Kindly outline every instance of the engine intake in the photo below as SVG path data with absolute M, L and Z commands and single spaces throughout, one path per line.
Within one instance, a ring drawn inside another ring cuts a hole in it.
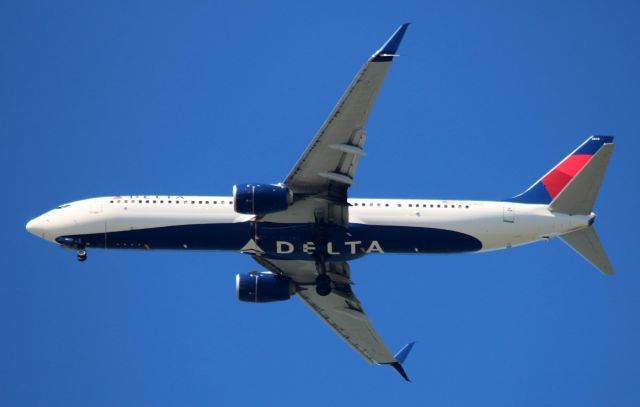
M 234 210 L 239 213 L 246 214 L 263 215 L 280 211 L 286 210 L 293 201 L 293 195 L 290 189 L 281 185 L 261 184 L 240 184 L 233 187 L 234 206 Z
M 236 292 L 237 298 L 241 301 L 258 303 L 288 300 L 295 291 L 295 285 L 290 278 L 269 272 L 248 272 L 250 273 L 236 275 Z

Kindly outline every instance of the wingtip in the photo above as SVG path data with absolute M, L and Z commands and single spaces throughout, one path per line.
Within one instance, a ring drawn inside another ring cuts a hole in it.
M 412 349 L 416 342 L 415 341 L 407 344 L 398 352 L 393 356 L 397 361 L 388 364 L 402 376 L 405 381 L 411 382 L 402 365 L 405 361 L 408 355 Z
M 394 357 L 398 362 L 403 363 L 412 349 L 416 342 L 417 341 L 415 341 L 407 343 L 400 351 L 398 351 Z
M 394 362 L 389 365 L 392 367 L 402 376 L 405 381 L 410 382 L 412 382 L 411 381 L 407 375 L 402 365 L 398 362 Z
M 408 27 L 411 23 L 406 22 L 400 25 L 388 40 L 384 44 L 374 55 L 371 61 L 378 62 L 383 62 L 392 61 L 399 47 L 405 33 Z

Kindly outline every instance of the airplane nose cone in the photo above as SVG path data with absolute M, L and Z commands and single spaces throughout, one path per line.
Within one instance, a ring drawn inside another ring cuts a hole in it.
M 42 218 L 43 217 L 38 217 L 31 220 L 26 224 L 26 230 L 31 233 L 39 237 L 43 237 L 45 228 L 44 226 L 44 222 Z

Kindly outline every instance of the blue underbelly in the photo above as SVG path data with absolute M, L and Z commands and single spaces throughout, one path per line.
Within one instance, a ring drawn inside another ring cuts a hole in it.
M 88 247 L 131 249 L 218 250 L 239 251 L 255 238 L 255 249 L 267 258 L 311 260 L 319 253 L 332 260 L 350 260 L 371 253 L 452 253 L 477 251 L 482 248 L 481 242 L 475 237 L 462 233 L 445 229 L 414 227 L 350 224 L 348 228 L 330 225 L 319 228 L 314 224 L 292 224 L 258 223 L 257 228 L 251 221 L 242 223 L 182 225 L 125 231 L 72 236 Z
M 350 224 L 349 231 L 352 235 L 365 241 L 377 240 L 386 252 L 401 253 L 454 253 L 479 251 L 482 247 L 481 241 L 471 235 L 444 229 L 416 227 L 393 226 Z

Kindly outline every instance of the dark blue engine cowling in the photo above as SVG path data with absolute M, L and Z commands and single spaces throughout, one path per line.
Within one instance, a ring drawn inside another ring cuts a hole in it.
M 252 272 L 244 274 L 237 274 L 236 279 L 236 291 L 237 297 L 240 301 L 260 303 L 261 302 L 267 302 L 288 300 L 295 291 L 295 286 L 291 279 L 287 277 L 274 274 L 270 272 Z
M 239 213 L 248 214 L 262 215 L 280 211 L 287 209 L 292 201 L 292 194 L 289 189 L 281 185 L 259 184 L 240 184 L 233 187 L 234 205 L 234 210 Z

